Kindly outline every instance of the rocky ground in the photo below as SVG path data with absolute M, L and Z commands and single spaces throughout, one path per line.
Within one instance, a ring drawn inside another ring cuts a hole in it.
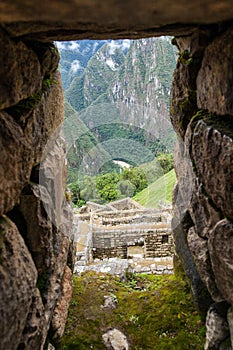
M 96 258 L 92 264 L 84 265 L 84 262 L 81 260 L 76 262 L 75 267 L 75 274 L 79 275 L 83 272 L 88 271 L 94 271 L 104 273 L 109 273 L 114 275 L 123 276 L 128 272 L 135 273 L 142 273 L 162 275 L 163 274 L 173 274 L 173 257 L 161 257 L 159 258 L 150 258 L 144 259 L 140 258 L 126 259 L 112 258 L 100 260 Z

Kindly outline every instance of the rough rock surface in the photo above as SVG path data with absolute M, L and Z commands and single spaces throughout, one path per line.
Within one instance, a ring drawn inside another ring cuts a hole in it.
M 0 112 L 1 123 L 0 138 L 1 157 L 0 162 L 1 165 L 0 170 L 1 181 L 0 186 L 0 214 L 11 210 L 18 202 L 20 194 L 23 188 L 29 181 L 32 169 L 34 165 L 38 164 L 40 160 L 49 136 L 57 127 L 61 122 L 63 117 L 63 96 L 61 88 L 60 76 L 56 73 L 52 78 L 58 83 L 51 85 L 48 96 L 43 96 L 38 106 L 26 116 L 22 116 L 18 123 L 14 117 L 14 110 L 8 110 L 8 113 L 4 112 Z M 24 161 L 19 162 L 20 158 Z M 7 165 L 7 171 L 5 168 Z
M 209 251 L 215 277 L 216 282 L 218 287 L 225 299 L 231 304 L 233 304 L 233 297 L 232 293 L 233 283 L 232 275 L 233 267 L 233 224 L 229 221 L 225 219 L 219 222 L 215 227 L 209 239 Z
M 29 186 L 24 191 L 20 199 L 20 204 L 16 210 L 17 211 L 10 214 L 17 224 L 29 248 L 38 271 L 38 283 L 45 308 L 46 322 L 48 327 L 51 320 L 52 312 L 54 309 L 61 292 L 61 283 L 67 260 L 68 251 L 70 242 L 68 237 L 56 227 L 48 216 L 44 209 L 44 203 L 40 193 L 41 186 L 35 185 L 31 187 Z M 25 227 L 20 226 L 23 221 L 25 223 Z M 45 194 L 46 189 L 42 188 Z M 46 197 L 49 198 L 48 192 Z
M 223 314 L 224 308 L 227 310 L 227 306 L 224 305 L 222 306 L 218 304 L 212 304 L 207 314 L 206 321 L 206 341 L 204 349 L 209 350 L 220 349 L 219 347 L 224 340 L 229 336 L 229 327 L 227 322 L 226 319 Z
M 221 125 L 215 125 L 214 118 L 212 122 L 208 121 L 200 120 L 196 125 L 194 129 L 192 143 L 192 156 L 200 182 L 203 186 L 207 194 L 219 210 L 229 218 L 233 219 L 233 190 L 232 192 L 233 184 L 233 140 L 227 133 L 231 133 L 233 129 L 225 130 L 227 131 L 222 130 Z
M 115 328 L 108 330 L 107 332 L 102 335 L 103 342 L 107 349 L 112 350 L 127 350 L 129 349 L 129 345 L 126 337 L 122 332 Z
M 212 113 L 216 113 L 219 115 L 231 115 L 231 119 L 233 116 L 233 82 L 232 78 L 233 64 L 232 58 L 233 46 L 233 29 L 231 28 L 221 35 L 208 46 L 205 52 L 204 58 L 202 62 L 202 66 L 198 74 L 197 81 L 197 101 L 199 109 L 205 109 Z
M 20 100 L 25 99 L 42 88 L 42 82 L 41 67 L 37 56 L 35 52 L 27 47 L 22 41 L 16 43 L 1 30 L 0 31 L 0 37 L 1 53 L 0 60 L 5 63 L 0 65 L 0 76 L 4 76 L 5 81 L 4 84 L 0 84 L 0 108 L 2 109 L 17 104 Z
M 72 250 L 70 230 L 72 217 L 69 206 L 64 197 L 65 169 L 65 155 L 66 151 L 59 135 L 59 126 L 63 120 L 63 96 L 60 76 L 57 70 L 59 56 L 56 47 L 51 43 L 31 43 L 13 39 L 1 28 L 0 33 L 1 52 L 0 85 L 0 117 L 1 121 L 0 136 L 0 147 L 1 151 L 0 166 L 0 216 L 0 257 L 0 331 L 1 335 L 0 350 L 12 350 L 21 349 L 42 350 L 46 344 L 54 309 L 61 295 L 62 278 L 67 264 L 72 264 L 70 258 Z M 56 191 L 51 193 L 44 187 L 39 185 L 40 163 L 44 154 L 45 146 L 49 142 L 55 165 L 50 170 L 49 182 Z M 62 217 L 57 226 L 45 209 L 46 205 L 53 213 L 53 217 Z M 62 308 L 65 316 L 68 309 L 68 302 Z
M 36 289 L 34 294 L 32 298 L 32 302 L 29 311 L 26 322 L 26 325 L 23 331 L 18 348 L 19 349 L 36 350 L 42 350 L 47 336 L 47 328 L 44 310 L 44 305 L 43 305 L 40 293 L 38 289 Z
M 139 0 L 128 0 L 124 2 L 112 0 L 104 2 L 99 0 L 87 0 L 82 2 L 72 1 L 65 2 L 61 0 L 49 3 L 27 1 L 26 3 L 18 0 L 11 4 L 6 0 L 2 0 L 1 9 L 0 20 L 8 31 L 14 36 L 23 36 L 27 39 L 54 41 L 52 40 L 67 40 L 87 38 L 100 38 L 105 39 L 106 37 L 114 39 L 127 37 L 136 38 L 145 36 L 162 35 L 185 35 L 191 32 L 200 25 L 215 23 L 233 18 L 232 2 L 228 0 L 223 1 L 213 0 L 186 2 L 179 0 L 175 2 L 170 0 L 162 1 L 158 1 L 148 0 L 146 3 Z
M 29 252 L 23 240 L 16 227 L 8 218 L 4 216 L 0 218 L 0 292 L 1 296 L 0 301 L 0 313 L 1 317 L 0 328 L 1 338 L 0 349 L 16 350 L 20 341 L 21 335 L 25 327 L 33 296 L 36 288 L 37 274 L 36 268 Z
M 61 295 L 54 310 L 51 326 L 51 331 L 53 335 L 53 339 L 55 342 L 60 340 L 64 332 L 68 310 L 72 295 L 73 287 L 72 271 L 70 270 L 68 266 L 66 266 L 64 274 L 62 281 L 62 286 Z
M 208 241 L 198 236 L 195 231 L 194 227 L 191 227 L 188 232 L 187 239 L 189 248 L 194 258 L 195 263 L 199 274 L 203 282 L 207 288 L 213 300 L 217 302 L 223 301 L 224 299 L 221 294 L 217 288 L 215 281 L 213 272 L 211 266 L 208 248 Z
M 195 43 L 200 46 L 201 55 L 199 57 L 198 69 L 192 70 L 192 81 L 187 73 L 193 64 L 192 60 L 191 51 L 188 47 L 189 41 L 187 37 L 178 38 L 177 43 L 185 51 L 181 52 L 173 82 L 171 106 L 179 107 L 180 99 L 196 84 L 197 98 L 187 100 L 188 105 L 182 104 L 183 115 L 178 113 L 176 109 L 171 110 L 174 127 L 179 136 L 183 137 L 184 142 L 180 141 L 175 153 L 175 167 L 178 183 L 174 191 L 174 211 L 173 228 L 176 251 L 180 258 L 180 262 L 189 278 L 195 299 L 195 291 L 194 286 L 199 287 L 199 283 L 193 283 L 194 275 L 201 279 L 214 301 L 225 303 L 229 306 L 233 304 L 232 289 L 233 270 L 232 263 L 232 244 L 233 228 L 232 224 L 233 214 L 233 197 L 232 193 L 233 183 L 233 176 L 232 89 L 233 84 L 232 65 L 232 27 L 226 30 L 223 28 L 219 36 L 209 31 L 210 36 L 204 40 L 205 51 L 203 48 L 203 42 Z M 228 318 L 217 315 L 211 307 L 207 317 L 207 341 L 204 349 L 232 349 L 233 343 L 230 348 L 227 328 L 232 326 L 231 313 Z M 203 293 L 200 297 L 199 309 L 205 298 Z M 207 308 L 211 302 L 211 298 L 206 298 Z M 181 81 L 176 81 L 176 77 L 180 77 Z M 194 40 L 190 36 L 191 44 Z

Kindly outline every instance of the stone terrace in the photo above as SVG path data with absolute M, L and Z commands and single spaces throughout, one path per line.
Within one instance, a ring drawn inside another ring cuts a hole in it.
M 88 203 L 87 207 L 81 210 L 81 213 L 75 215 L 74 222 L 74 229 L 76 244 L 76 266 L 83 266 L 96 261 L 115 258 L 128 259 L 149 259 L 172 257 L 173 253 L 173 241 L 171 231 L 171 209 L 148 209 L 144 208 L 131 199 L 127 198 L 119 201 L 113 202 L 105 206 L 96 205 L 95 203 Z

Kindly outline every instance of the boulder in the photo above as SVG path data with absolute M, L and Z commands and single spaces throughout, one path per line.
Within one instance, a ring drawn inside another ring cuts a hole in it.
M 115 328 L 111 329 L 110 328 L 107 332 L 102 335 L 103 342 L 107 349 L 112 350 L 127 350 L 129 349 L 129 345 L 126 337 L 122 332 Z
M 4 216 L 0 218 L 0 296 L 0 313 L 1 317 L 0 328 L 1 337 L 0 348 L 2 350 L 16 350 L 26 325 L 28 317 L 35 293 L 36 289 L 37 273 L 36 268 L 27 247 L 16 226 L 11 220 Z

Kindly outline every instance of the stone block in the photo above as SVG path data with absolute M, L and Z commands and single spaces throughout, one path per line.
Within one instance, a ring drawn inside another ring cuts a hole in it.
M 37 56 L 34 51 L 29 48 L 21 41 L 16 42 L 10 39 L 7 33 L 0 29 L 0 46 L 1 44 L 0 59 L 1 63 L 0 68 L 0 109 L 4 109 L 16 104 L 21 100 L 25 99 L 40 90 L 42 86 L 42 75 L 40 63 Z
M 54 208 L 52 200 L 46 189 L 39 185 L 34 185 L 26 188 L 20 199 L 20 204 L 17 210 L 11 212 L 11 217 L 14 218 L 21 229 L 22 236 L 24 236 L 38 271 L 38 280 L 37 285 L 40 290 L 45 309 L 47 327 L 49 327 L 53 311 L 61 292 L 61 283 L 67 260 L 70 243 L 70 240 L 67 231 L 60 230 L 60 227 L 55 226 L 45 209 L 46 206 L 52 210 L 50 211 L 56 211 L 56 207 Z M 20 227 L 20 223 L 23 219 L 25 226 Z M 41 194 L 43 191 L 43 198 L 41 198 Z M 17 222 L 17 217 L 21 218 Z
M 229 335 L 229 328 L 226 315 L 227 315 L 227 309 L 230 307 L 224 302 L 220 303 L 216 303 L 211 305 L 208 311 L 206 318 L 206 340 L 204 348 L 204 350 L 208 350 L 221 349 L 219 350 L 229 349 L 229 347 L 222 347 L 221 345 L 226 339 Z
M 195 264 L 199 274 L 203 282 L 207 288 L 212 298 L 215 302 L 219 302 L 224 300 L 216 285 L 214 275 L 211 266 L 210 258 L 208 248 L 208 241 L 198 236 L 195 231 L 194 227 L 191 227 L 188 232 L 187 240 L 189 248 L 194 258 Z
M 45 316 L 44 311 L 44 306 L 41 299 L 40 293 L 38 289 L 36 289 L 34 294 L 32 297 L 32 303 L 31 303 L 26 323 L 19 345 L 17 349 L 38 350 L 42 350 L 47 336 L 47 328 Z
M 227 134 L 232 132 L 229 129 L 223 130 L 220 122 L 216 126 L 217 118 L 211 121 L 207 119 L 207 121 L 202 120 L 198 121 L 194 128 L 192 140 L 192 145 L 191 156 L 195 165 L 199 180 L 203 187 L 207 196 L 215 205 L 218 211 L 221 211 L 223 215 L 233 219 L 233 190 L 232 192 L 233 184 L 233 144 L 232 137 Z
M 215 278 L 216 284 L 219 290 L 225 299 L 231 304 L 233 304 L 233 292 L 232 294 L 233 286 L 233 224 L 225 218 L 218 223 L 217 223 L 213 230 L 208 242 L 210 257 Z
M 63 335 L 67 318 L 69 305 L 72 297 L 73 286 L 72 271 L 68 268 L 70 267 L 66 266 L 62 281 L 62 286 L 61 295 L 58 301 L 54 310 L 53 315 L 51 326 L 50 334 L 52 334 L 52 338 L 54 344 L 55 343 L 59 342 L 59 341 Z
M 3 112 L 0 113 L 1 122 L 0 137 L 0 146 L 1 152 L 0 165 L 0 175 L 1 179 L 0 188 L 0 215 L 12 209 L 19 201 L 20 194 L 23 188 L 29 181 L 32 169 L 34 165 L 39 163 L 48 140 L 49 136 L 56 129 L 63 119 L 63 111 L 62 88 L 59 74 L 57 73 L 53 76 L 57 83 L 52 85 L 47 95 L 42 96 L 42 100 L 35 109 L 28 115 L 26 119 L 19 120 L 18 123 L 10 114 Z
M 35 293 L 37 277 L 37 272 L 33 261 L 24 241 L 18 231 L 17 227 L 6 217 L 1 217 L 0 220 L 0 296 L 0 313 L 1 317 L 0 328 L 1 339 L 0 346 L 0 350 L 16 350 L 27 321 L 28 315 L 32 301 L 32 297 Z
M 219 115 L 231 115 L 231 120 L 233 116 L 233 63 L 232 59 L 233 45 L 233 28 L 231 27 L 226 32 L 219 36 L 206 48 L 201 68 L 198 74 L 197 81 L 197 100 L 198 108 L 207 110 L 212 113 L 215 113 Z
M 217 222 L 223 218 L 221 212 L 217 211 L 212 204 L 208 197 L 204 194 L 203 187 L 199 182 L 198 178 L 196 176 L 194 183 L 192 195 L 189 206 L 189 212 L 193 222 L 195 226 L 195 231 L 199 236 L 204 238 L 208 238 L 211 231 Z

